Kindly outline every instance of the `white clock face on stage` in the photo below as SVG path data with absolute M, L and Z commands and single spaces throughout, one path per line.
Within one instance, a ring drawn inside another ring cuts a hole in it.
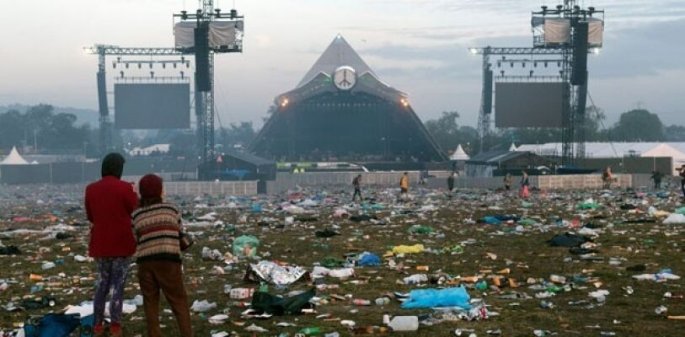
M 333 78 L 334 83 L 337 88 L 341 90 L 349 90 L 355 85 L 356 81 L 356 73 L 353 67 L 347 66 L 342 66 L 335 70 Z

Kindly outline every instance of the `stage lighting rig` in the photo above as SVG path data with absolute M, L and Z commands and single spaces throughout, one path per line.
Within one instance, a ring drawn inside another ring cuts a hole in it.
M 142 68 L 142 62 L 151 62 L 147 60 L 138 60 L 130 61 L 124 60 L 124 57 L 131 56 L 148 56 L 152 57 L 159 56 L 173 56 L 181 54 L 173 48 L 146 48 L 142 47 L 126 48 L 113 45 L 108 45 L 100 44 L 84 48 L 84 52 L 92 54 L 98 55 L 97 90 L 98 94 L 99 130 L 99 152 L 103 155 L 113 149 L 112 138 L 112 123 L 110 119 L 108 100 L 108 94 L 106 76 L 106 56 L 116 56 L 113 66 L 114 68 L 118 64 L 124 64 L 124 69 L 129 69 L 129 63 L 140 64 Z M 114 79 L 122 82 L 130 78 L 125 76 L 124 70 L 120 70 L 118 78 Z
M 184 57 L 192 54 L 195 58 L 195 110 L 200 158 L 205 162 L 214 161 L 214 109 L 213 86 L 213 55 L 219 53 L 242 52 L 244 17 L 232 8 L 228 14 L 213 8 L 213 0 L 201 0 L 201 7 L 193 13 L 184 10 L 177 14 L 173 14 L 175 43 L 174 48 L 153 48 L 141 47 L 127 48 L 102 44 L 84 48 L 85 53 L 98 55 L 98 71 L 97 75 L 100 122 L 100 152 L 103 154 L 112 149 L 112 126 L 107 99 L 106 68 L 105 57 L 116 56 L 116 61 L 111 62 L 114 69 L 122 63 L 125 69 L 129 69 L 132 63 L 142 69 L 142 64 L 147 64 L 151 70 L 154 63 L 160 63 L 165 70 L 168 62 L 175 68 L 184 66 L 190 70 L 190 62 Z M 152 78 L 156 81 L 174 79 L 179 77 L 163 77 L 150 71 L 149 77 L 136 77 L 124 76 L 123 69 L 119 74 L 122 81 L 134 81 Z M 152 58 L 159 57 L 180 56 L 180 60 L 176 59 L 156 60 L 123 60 L 123 56 L 148 56 Z M 186 80 L 184 71 L 180 71 L 180 79 Z
M 593 7 L 583 8 L 577 4 L 578 0 L 564 0 L 564 5 L 560 4 L 554 7 L 540 6 L 541 10 L 532 12 L 531 24 L 533 33 L 533 48 L 503 48 L 489 47 L 468 49 L 471 54 L 480 54 L 483 58 L 483 86 L 478 129 L 481 142 L 480 151 L 483 151 L 491 126 L 491 108 L 494 82 L 488 61 L 491 56 L 502 56 L 496 63 L 501 72 L 496 81 L 530 82 L 553 81 L 567 83 L 568 92 L 563 95 L 565 120 L 562 135 L 562 164 L 573 164 L 575 160 L 585 156 L 584 143 L 584 121 L 587 87 L 587 53 L 598 54 L 603 44 L 604 11 Z M 529 61 L 535 69 L 540 62 L 544 67 L 537 71 L 531 70 L 522 74 L 520 69 L 514 67 L 515 63 L 522 63 L 522 70 Z M 502 66 L 506 61 L 512 70 L 505 75 Z
M 194 14 L 183 11 L 178 14 L 173 14 L 175 45 L 176 50 L 184 54 L 191 54 L 195 56 L 195 110 L 197 125 L 197 136 L 199 150 L 203 163 L 215 162 L 214 120 L 215 119 L 213 90 L 214 74 L 214 54 L 242 52 L 244 17 L 238 14 L 237 10 L 231 9 L 228 15 L 218 8 L 214 9 L 212 0 L 202 0 L 202 8 L 197 9 Z M 186 63 L 187 69 L 190 64 Z

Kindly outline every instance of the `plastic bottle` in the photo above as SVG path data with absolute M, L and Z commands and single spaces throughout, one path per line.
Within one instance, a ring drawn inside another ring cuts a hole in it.
M 552 284 L 550 285 L 548 285 L 546 289 L 550 292 L 555 293 L 561 292 L 563 289 L 563 288 Z
M 341 269 L 334 269 L 329 271 L 328 275 L 332 277 L 339 278 L 343 278 L 350 277 L 354 275 L 354 269 L 352 268 L 343 268 Z
M 419 324 L 417 316 L 394 316 L 390 321 L 388 325 L 393 331 L 414 331 L 418 330 Z
M 299 333 L 310 336 L 315 336 L 321 334 L 321 329 L 318 327 L 308 327 L 300 330 Z

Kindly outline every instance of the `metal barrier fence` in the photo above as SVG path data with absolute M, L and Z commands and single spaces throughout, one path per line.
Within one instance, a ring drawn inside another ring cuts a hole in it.
M 362 184 L 366 186 L 390 186 L 399 187 L 399 181 L 404 172 L 307 172 L 303 173 L 278 173 L 276 180 L 267 182 L 267 193 L 277 193 L 298 187 L 320 187 L 337 185 L 338 186 L 352 186 L 352 181 L 358 174 L 362 174 Z M 410 186 L 418 183 L 420 174 L 418 171 L 408 171 Z

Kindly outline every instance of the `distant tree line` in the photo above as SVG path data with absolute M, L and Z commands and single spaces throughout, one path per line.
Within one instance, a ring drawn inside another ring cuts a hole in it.
M 199 141 L 197 136 L 194 130 L 174 130 L 160 130 L 153 135 L 144 137 L 140 139 L 125 133 L 122 142 L 127 144 L 128 148 L 150 146 L 156 144 L 170 144 L 169 156 L 189 156 L 197 154 Z M 232 123 L 227 127 L 221 127 L 215 130 L 215 150 L 219 153 L 247 148 L 249 144 L 256 135 L 252 122 L 240 122 L 238 123 Z
M 602 110 L 592 107 L 587 107 L 584 129 L 586 141 L 603 142 L 642 142 L 685 141 L 685 126 L 676 125 L 664 126 L 657 114 L 652 113 L 645 109 L 635 109 L 623 113 L 614 125 L 608 126 L 604 124 L 606 117 Z M 480 147 L 480 141 L 477 129 L 469 126 L 462 126 L 458 124 L 459 113 L 455 111 L 445 111 L 440 117 L 426 121 L 425 126 L 443 150 L 451 154 L 460 143 L 468 154 L 477 153 Z M 550 142 L 561 142 L 562 130 L 557 128 L 509 128 L 505 129 L 498 129 L 485 140 L 484 150 L 507 149 L 512 143 L 519 144 L 538 144 Z
M 69 113 L 55 113 L 53 106 L 44 104 L 29 107 L 24 111 L 12 109 L 0 114 L 0 153 L 8 153 L 13 146 L 40 153 L 81 153 L 96 154 L 97 136 L 98 132 L 87 124 L 80 126 L 76 126 L 77 116 Z M 610 126 L 604 125 L 605 117 L 603 110 L 589 107 L 586 114 L 585 125 L 586 141 L 615 142 L 642 141 L 685 141 L 685 126 L 677 125 L 664 126 L 657 114 L 652 113 L 645 109 L 635 109 L 623 113 L 615 124 Z M 425 126 L 443 150 L 451 154 L 460 143 L 468 154 L 475 154 L 481 146 L 477 128 L 459 124 L 459 113 L 455 111 L 445 111 L 440 117 L 426 121 Z M 116 148 L 142 146 L 164 143 L 170 144 L 170 154 L 176 156 L 189 156 L 197 153 L 198 138 L 194 130 L 161 130 L 153 135 L 137 138 L 115 132 L 114 139 Z M 511 128 L 495 130 L 485 141 L 485 150 L 506 149 L 513 143 L 520 144 L 531 144 L 561 141 L 561 129 L 549 128 Z M 216 151 L 221 152 L 246 148 L 258 133 L 251 122 L 238 122 L 216 129 Z
M 27 149 L 35 153 L 45 152 L 58 153 L 82 153 L 95 145 L 91 138 L 91 130 L 89 125 L 76 126 L 77 117 L 69 113 L 54 113 L 53 105 L 41 104 L 30 107 L 24 111 L 12 109 L 0 114 L 0 150 L 4 153 L 8 153 L 13 146 L 23 149 Z

